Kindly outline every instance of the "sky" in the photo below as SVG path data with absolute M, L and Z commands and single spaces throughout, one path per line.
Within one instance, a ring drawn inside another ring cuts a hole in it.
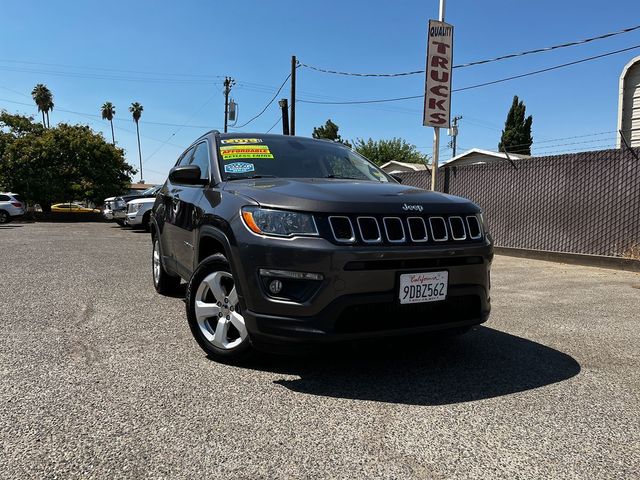
M 391 73 L 425 69 L 427 20 L 438 17 L 438 0 L 354 1 L 256 0 L 225 2 L 215 0 L 75 2 L 4 1 L 0 18 L 0 108 L 40 118 L 29 94 L 36 83 L 45 83 L 54 94 L 55 107 L 50 121 L 87 124 L 111 139 L 109 124 L 100 118 L 100 107 L 107 99 L 116 105 L 115 133 L 117 145 L 125 149 L 127 161 L 139 169 L 135 127 L 127 106 L 136 100 L 145 106 L 140 123 L 144 180 L 148 183 L 162 183 L 181 152 L 195 139 L 210 129 L 222 130 L 224 117 L 223 78 L 228 75 L 237 81 L 230 95 L 239 106 L 238 126 L 262 111 L 289 73 L 292 54 L 304 63 L 329 69 L 367 73 Z M 459 115 L 458 154 L 472 147 L 495 150 L 514 94 L 523 100 L 533 119 L 534 155 L 614 147 L 617 118 L 619 76 L 625 64 L 640 53 L 639 49 L 533 76 L 452 94 L 452 115 Z M 638 0 L 563 0 L 526 2 L 510 0 L 448 0 L 445 20 L 454 26 L 454 65 L 587 38 L 640 24 Z M 329 105 L 296 103 L 296 134 L 306 136 L 329 118 L 339 126 L 344 139 L 401 137 L 432 155 L 433 129 L 422 126 L 422 99 L 398 102 L 369 105 Z M 424 92 L 424 75 L 390 78 L 364 78 L 327 75 L 302 67 L 297 69 L 297 99 L 319 101 L 364 100 L 419 95 Z M 640 44 L 640 30 L 587 44 L 453 71 L 453 89 L 516 75 Z M 278 121 L 280 111 L 276 100 L 248 127 L 229 130 L 263 134 Z M 445 129 L 441 137 L 440 159 L 445 160 L 452 155 Z M 289 97 L 288 82 L 277 98 Z M 281 131 L 278 123 L 271 132 Z

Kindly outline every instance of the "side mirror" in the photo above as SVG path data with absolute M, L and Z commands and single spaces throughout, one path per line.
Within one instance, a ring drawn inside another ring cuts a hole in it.
M 201 178 L 201 171 L 199 166 L 195 165 L 180 165 L 171 169 L 169 173 L 169 179 L 173 184 L 194 185 L 204 185 L 208 183 L 208 180 Z
M 403 181 L 402 177 L 399 176 L 395 174 L 390 174 L 391 177 L 399 183 L 402 183 Z

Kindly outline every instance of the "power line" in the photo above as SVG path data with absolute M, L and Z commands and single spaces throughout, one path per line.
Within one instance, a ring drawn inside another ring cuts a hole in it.
M 282 119 L 282 115 L 280 115 L 280 117 L 278 119 L 265 133 L 271 133 L 269 132 L 279 124 Z
M 608 38 L 630 32 L 640 29 L 640 25 L 635 26 L 585 39 L 542 48 L 535 49 L 496 57 L 488 59 L 470 62 L 463 64 L 455 65 L 451 68 L 464 68 L 477 65 L 490 63 L 507 59 L 528 55 L 545 52 L 572 46 L 580 45 L 599 40 Z M 297 63 L 301 66 L 323 73 L 347 76 L 364 77 L 396 77 L 407 76 L 426 73 L 424 69 L 405 72 L 393 73 L 359 73 L 331 70 L 313 66 L 300 62 Z
M 567 63 L 534 71 L 497 80 L 474 85 L 457 89 L 453 89 L 452 92 L 458 92 L 495 84 L 511 80 L 546 72 L 574 65 L 601 58 L 635 49 L 640 48 L 640 44 L 634 46 L 602 54 L 593 56 Z
M 56 107 L 56 111 L 66 113 L 68 113 L 84 117 L 97 117 L 97 116 L 90 114 L 64 109 Z M 34 104 L 22 102 L 1 98 L 0 97 L 0 101 L 3 101 L 9 103 L 27 106 L 34 108 Z M 116 130 L 127 132 L 136 136 L 136 132 L 132 130 L 117 126 L 115 126 Z M 147 135 L 141 135 L 141 137 L 161 143 L 164 141 Z M 180 148 L 183 146 L 171 143 L 167 143 L 167 144 Z M 98 124 L 98 120 L 88 120 L 89 122 L 94 124 Z
M 290 78 L 291 74 L 290 72 L 284 80 L 278 89 L 275 94 L 271 99 L 259 113 L 250 119 L 245 123 L 239 126 L 233 129 L 240 129 L 246 126 L 253 121 L 261 116 L 273 102 L 277 97 L 282 89 Z
M 542 69 L 508 77 L 492 81 L 455 89 L 452 89 L 452 92 L 459 92 L 504 82 L 516 79 L 538 74 L 582 63 L 640 48 L 640 44 L 634 46 L 609 52 L 562 64 Z M 341 102 L 335 101 L 321 101 L 297 100 L 302 103 L 343 105 L 352 104 L 361 104 L 378 103 L 402 101 L 413 99 L 424 98 L 424 94 L 419 95 L 383 99 L 354 101 L 345 101 Z
M 197 115 L 215 96 L 216 94 L 211 95 L 193 114 L 189 116 L 187 120 L 181 125 L 163 142 L 161 144 L 156 150 L 143 161 L 143 164 L 149 160 L 171 140 L 181 129 L 185 127 L 187 123 Z

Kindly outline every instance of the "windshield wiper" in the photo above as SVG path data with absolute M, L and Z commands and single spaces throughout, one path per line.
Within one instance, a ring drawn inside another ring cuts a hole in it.
M 338 175 L 334 174 L 330 174 L 330 175 L 325 176 L 325 178 L 338 179 L 343 179 L 362 180 L 366 180 L 366 179 L 354 177 Z
M 250 176 L 245 176 L 229 177 L 228 176 L 227 181 L 236 180 L 255 179 L 264 178 L 278 178 L 277 176 L 273 175 L 252 175 Z

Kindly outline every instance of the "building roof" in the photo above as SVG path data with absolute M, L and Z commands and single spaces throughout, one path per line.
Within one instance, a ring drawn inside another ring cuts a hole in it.
M 415 171 L 420 171 L 427 170 L 426 164 L 417 163 L 413 163 L 394 161 L 389 161 L 381 166 L 380 168 L 386 171 L 388 171 L 384 169 L 391 167 L 391 168 L 396 167 L 401 167 L 409 169 Z
M 150 188 L 154 186 L 153 184 L 139 183 L 131 183 L 129 187 L 130 190 L 145 190 Z
M 462 159 L 463 160 L 472 155 L 477 155 L 484 156 L 492 158 L 496 160 L 508 160 L 508 158 L 515 160 L 521 159 L 530 158 L 530 156 L 521 154 L 509 153 L 508 156 L 504 153 L 491 151 L 477 148 L 473 148 L 461 154 L 454 157 L 448 161 L 443 163 L 441 166 L 455 166 L 456 163 L 463 163 Z M 487 163 L 482 161 L 478 161 L 473 163 L 476 164 Z

